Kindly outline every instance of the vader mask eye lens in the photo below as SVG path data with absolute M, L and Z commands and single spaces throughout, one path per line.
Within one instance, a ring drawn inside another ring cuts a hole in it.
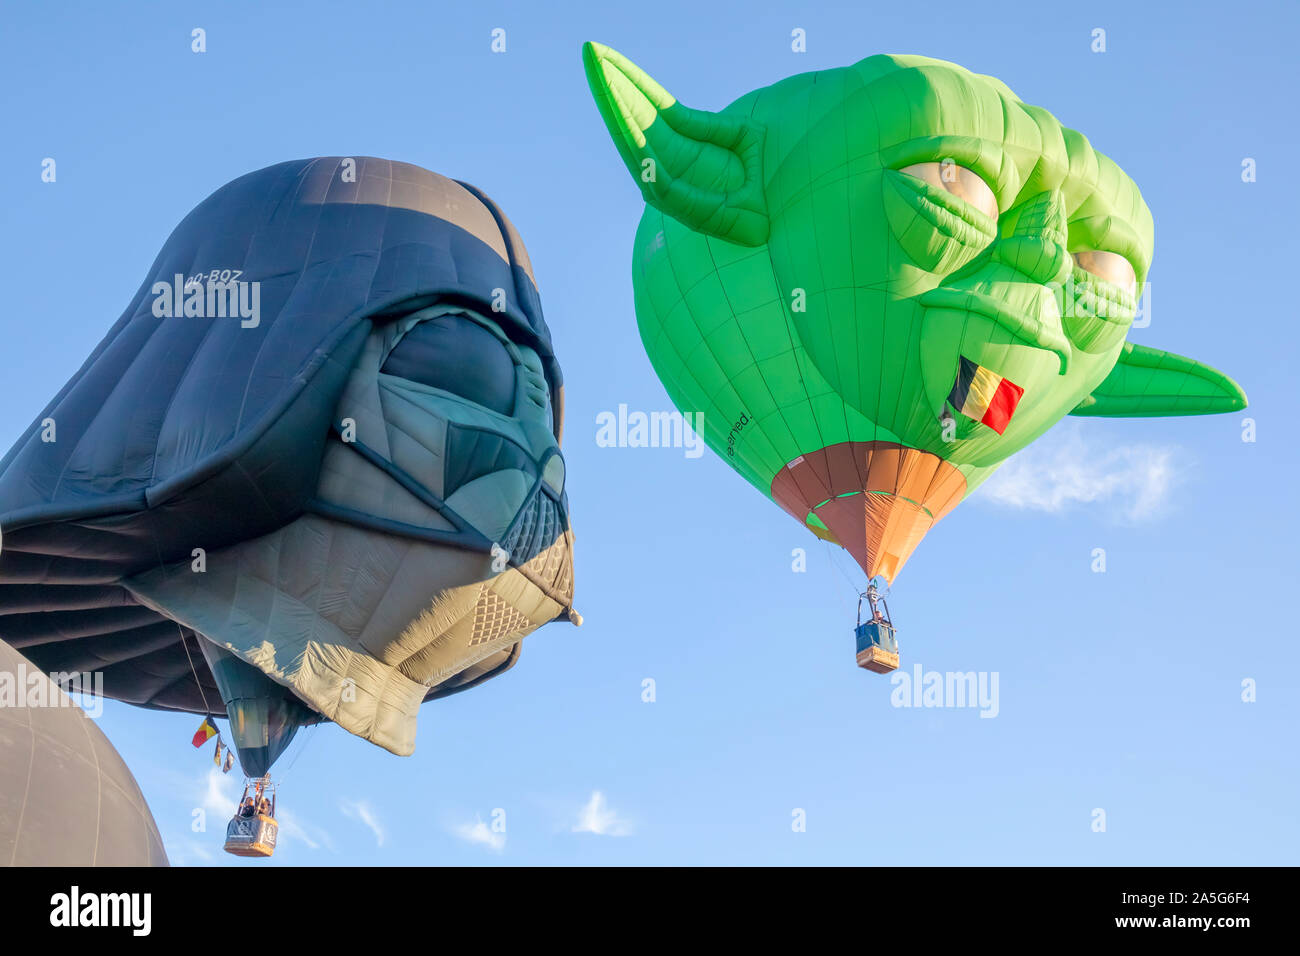
M 507 350 L 495 336 L 464 315 L 447 314 L 423 321 L 405 334 L 388 356 L 381 370 L 386 374 L 401 377 L 452 393 L 504 415 L 513 414 L 516 386 L 515 365 Z

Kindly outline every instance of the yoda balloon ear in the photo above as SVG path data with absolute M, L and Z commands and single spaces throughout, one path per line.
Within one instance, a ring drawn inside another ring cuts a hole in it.
M 583 49 L 585 70 L 595 101 L 618 150 L 647 202 L 694 230 L 742 245 L 759 246 L 767 240 L 769 228 L 762 176 L 764 129 L 743 116 L 695 110 L 684 106 L 627 58 L 604 45 L 588 42 Z
M 1236 411 L 1246 407 L 1247 400 L 1244 392 L 1232 379 L 1215 369 L 1179 355 L 1126 342 L 1113 369 L 1093 393 L 1070 413 L 1077 416 L 1142 417 L 1194 415 Z

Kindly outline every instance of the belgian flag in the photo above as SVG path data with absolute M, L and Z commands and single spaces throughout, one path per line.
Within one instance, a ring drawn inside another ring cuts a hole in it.
M 958 373 L 948 401 L 955 410 L 990 427 L 1000 435 L 1004 433 L 1024 392 L 1022 387 L 961 355 Z
M 218 735 L 218 730 L 212 722 L 210 718 L 205 718 L 199 729 L 193 736 L 192 743 L 195 748 L 201 747 L 213 736 Z

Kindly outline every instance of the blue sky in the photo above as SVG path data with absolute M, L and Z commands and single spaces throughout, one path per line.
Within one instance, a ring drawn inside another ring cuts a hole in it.
M 0 445 L 9 446 L 116 320 L 169 231 L 205 195 L 239 174 L 286 159 L 338 153 L 402 159 L 478 185 L 504 208 L 527 241 L 567 384 L 566 456 L 577 547 L 577 598 L 586 626 L 551 625 L 528 638 L 516 669 L 479 689 L 423 708 L 416 755 L 399 759 L 332 726 L 305 731 L 279 766 L 285 826 L 274 864 L 1294 864 L 1298 845 L 1296 574 L 1295 303 L 1275 291 L 1296 274 L 1296 5 L 1261 2 L 1223 12 L 1189 2 L 1170 14 L 1126 4 L 615 4 L 254 3 L 5 3 L 0 52 L 5 139 L 0 151 L 0 267 L 7 308 L 0 320 Z M 847 555 L 816 541 L 709 452 L 596 446 L 599 412 L 671 408 L 640 345 L 632 312 L 630 250 L 642 202 L 608 140 L 584 83 L 579 44 L 591 38 L 619 48 L 689 105 L 710 110 L 791 73 L 838 66 L 878 52 L 929 54 L 993 75 L 1085 134 L 1138 182 L 1157 222 L 1151 323 L 1131 340 L 1191 355 L 1229 371 L 1251 396 L 1245 415 L 1155 420 L 1067 419 L 929 534 L 890 596 L 906 667 L 998 674 L 999 711 L 891 707 L 889 682 L 855 668 L 851 634 L 858 572 Z M 210 779 L 210 753 L 188 746 L 198 719 L 109 704 L 99 722 L 143 785 L 174 863 L 234 863 L 218 847 L 235 780 Z M 208 806 L 208 833 L 191 832 L 193 808 Z M 57 183 L 40 182 L 42 158 L 57 159 Z M 207 53 L 190 52 L 192 28 L 207 30 Z M 1107 30 L 1107 53 L 1089 51 L 1094 27 Z M 807 31 L 807 53 L 790 52 L 792 29 Z M 1258 182 L 1241 182 L 1243 158 L 1257 160 Z M 494 27 L 506 29 L 506 53 L 489 51 Z M 807 571 L 792 571 L 793 548 L 807 549 Z M 1093 548 L 1106 549 L 1106 573 L 1093 573 Z M 1242 442 L 1243 418 L 1255 420 L 1257 441 Z M 655 680 L 656 702 L 642 702 L 643 679 Z M 1093 809 L 1106 810 L 1106 832 L 1093 832 Z M 1257 701 L 1241 701 L 1245 679 L 1256 681 Z M 504 809 L 505 835 L 489 826 Z

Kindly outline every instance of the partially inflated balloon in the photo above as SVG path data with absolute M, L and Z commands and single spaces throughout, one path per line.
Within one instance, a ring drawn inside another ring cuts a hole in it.
M 612 138 L 648 205 L 635 236 L 633 263 L 636 317 L 651 362 L 679 409 L 704 415 L 704 438 L 736 471 L 819 536 L 846 547 L 869 575 L 893 579 L 927 531 L 1005 460 L 1067 414 L 1118 416 L 1189 415 L 1244 408 L 1243 391 L 1223 374 L 1193 360 L 1126 342 L 1152 255 L 1153 220 L 1134 183 L 1111 161 L 1041 108 L 1024 104 L 1001 82 L 946 62 L 915 56 L 872 56 L 850 67 L 798 75 L 745 95 L 717 114 L 687 108 L 625 57 L 599 44 L 585 45 L 587 79 Z
M 167 866 L 168 860 L 155 820 L 131 771 L 95 721 L 66 692 L 86 695 L 95 689 L 93 680 L 83 680 L 83 675 L 61 675 L 57 684 L 0 640 L 0 858 L 6 866 Z

